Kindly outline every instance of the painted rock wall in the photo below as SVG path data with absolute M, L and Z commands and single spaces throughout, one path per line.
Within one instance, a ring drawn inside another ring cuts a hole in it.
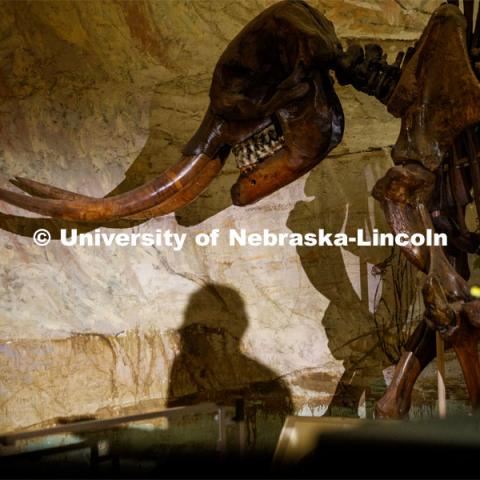
M 388 151 L 395 141 L 399 125 L 379 103 L 351 88 L 337 88 L 346 114 L 346 133 L 342 144 L 312 173 L 257 204 L 243 209 L 231 205 L 228 191 L 238 174 L 231 157 L 222 173 L 195 203 L 171 215 L 141 223 L 122 223 L 102 227 L 102 232 L 154 232 L 158 229 L 189 235 L 182 251 L 164 247 L 65 247 L 58 240 L 60 228 L 77 228 L 86 233 L 94 227 L 44 219 L 0 203 L 0 431 L 53 422 L 54 418 L 109 413 L 131 406 L 137 408 L 245 395 L 249 398 L 262 397 L 272 413 L 293 409 L 304 414 L 321 414 L 329 407 L 337 413 L 365 408 L 384 389 L 384 368 L 391 363 L 380 348 L 372 313 L 378 292 L 391 299 L 392 286 L 387 280 L 382 287 L 370 268 L 391 254 L 388 248 L 359 248 L 231 247 L 222 235 L 218 247 L 198 247 L 193 235 L 216 228 L 274 232 L 345 231 L 387 229 L 380 210 L 368 192 L 391 164 Z M 217 59 L 234 34 L 272 1 L 189 1 L 167 0 L 160 2 L 2 2 L 0 24 L 0 181 L 5 187 L 12 176 L 24 176 L 97 197 L 145 182 L 176 161 L 183 146 L 198 126 L 208 102 L 209 81 Z M 408 47 L 418 37 L 438 1 L 360 1 L 318 0 L 310 2 L 334 22 L 341 41 L 380 42 L 392 61 L 397 51 Z M 433 404 L 432 375 L 427 377 L 415 400 L 419 406 Z M 31 237 L 37 228 L 47 228 L 55 239 L 46 247 L 35 246 Z M 451 364 L 450 384 L 461 403 L 465 396 L 457 366 Z

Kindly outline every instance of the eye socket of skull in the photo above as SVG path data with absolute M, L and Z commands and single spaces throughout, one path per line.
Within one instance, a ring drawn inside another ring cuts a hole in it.
M 267 196 L 299 178 L 310 170 L 316 165 L 340 142 L 343 132 L 343 113 L 337 96 L 334 91 L 328 75 L 317 72 L 312 78 L 310 92 L 306 97 L 279 110 L 275 114 L 275 118 L 281 130 L 284 145 L 264 160 L 244 168 L 231 190 L 232 201 L 235 205 L 242 206 L 253 203 Z

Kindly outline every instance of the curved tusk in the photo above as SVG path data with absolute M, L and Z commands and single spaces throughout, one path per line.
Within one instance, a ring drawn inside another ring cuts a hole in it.
M 169 199 L 151 208 L 122 218 L 129 220 L 146 220 L 171 213 L 187 205 L 197 198 L 208 186 L 218 174 L 223 166 L 223 162 L 219 160 L 208 163 L 202 172 L 188 187 L 183 189 L 176 193 Z M 10 182 L 19 188 L 31 194 L 46 198 L 62 200 L 95 200 L 95 198 L 76 193 L 26 178 L 20 177 L 14 177 Z
M 17 206 L 36 213 L 66 220 L 87 222 L 108 221 L 128 217 L 150 209 L 150 215 L 164 214 L 162 208 L 154 211 L 154 207 L 160 207 L 166 202 L 168 207 L 176 209 L 193 200 L 211 181 L 220 170 L 223 165 L 223 160 L 217 157 L 211 158 L 203 154 L 192 156 L 184 156 L 180 162 L 168 169 L 152 181 L 128 192 L 110 197 L 102 198 L 87 197 L 26 179 L 17 179 L 17 183 L 43 195 L 58 198 L 43 198 L 30 196 L 0 189 L 0 199 Z M 187 193 L 191 186 L 198 193 L 195 195 Z
M 165 201 L 159 204 L 154 207 L 126 217 L 124 218 L 131 220 L 146 220 L 171 213 L 189 204 L 197 198 L 208 186 L 218 174 L 221 170 L 224 162 L 217 157 L 216 160 L 207 164 L 202 172 L 188 187 L 181 190 Z
M 10 183 L 30 194 L 44 198 L 70 200 L 88 200 L 86 199 L 94 200 L 96 197 L 91 197 L 66 190 L 46 184 L 26 178 L 16 176 L 10 180 Z

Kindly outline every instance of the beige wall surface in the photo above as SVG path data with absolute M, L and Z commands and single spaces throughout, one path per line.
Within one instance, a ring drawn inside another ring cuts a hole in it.
M 238 175 L 232 157 L 219 177 L 195 203 L 174 214 L 141 223 L 103 227 L 103 231 L 152 232 L 159 229 L 188 234 L 186 245 L 179 253 L 165 247 L 65 247 L 56 239 L 45 248 L 34 245 L 31 235 L 38 227 L 48 228 L 57 239 L 59 228 L 76 225 L 43 219 L 1 202 L 0 211 L 0 432 L 48 422 L 55 418 L 109 412 L 131 405 L 164 405 L 181 397 L 194 399 L 249 387 L 254 398 L 259 392 L 249 386 L 262 383 L 291 398 L 298 413 L 323 414 L 337 391 L 338 404 L 361 406 L 361 398 L 374 399 L 384 387 L 384 370 L 390 363 L 379 347 L 372 314 L 379 279 L 370 268 L 390 255 L 389 248 L 360 248 L 230 247 L 223 238 L 217 247 L 199 247 L 192 241 L 195 234 L 216 228 L 279 232 L 354 231 L 358 228 L 387 230 L 381 211 L 368 192 L 391 164 L 389 153 L 400 127 L 379 102 L 348 87 L 337 87 L 347 117 L 344 141 L 311 173 L 259 203 L 245 208 L 232 207 L 228 191 Z M 208 103 L 208 89 L 214 65 L 228 43 L 248 21 L 273 2 L 268 0 L 175 0 L 126 2 L 109 0 L 100 2 L 2 2 L 0 21 L 0 185 L 15 188 L 7 183 L 12 176 L 24 176 L 86 194 L 101 197 L 123 182 L 136 186 L 176 161 L 183 145 L 197 128 Z M 397 50 L 405 50 L 419 35 L 438 1 L 317 0 L 309 2 L 333 21 L 344 46 L 353 41 L 380 43 L 393 61 Z M 433 404 L 433 375 L 427 376 L 415 399 L 419 406 Z M 448 374 L 458 399 L 465 400 L 459 369 L 452 363 Z M 388 299 L 391 284 L 385 283 L 382 294 Z

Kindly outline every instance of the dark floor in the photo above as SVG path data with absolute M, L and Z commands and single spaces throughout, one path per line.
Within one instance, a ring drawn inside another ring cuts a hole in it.
M 0 462 L 0 478 L 247 478 L 355 478 L 366 479 L 389 478 L 423 478 L 428 479 L 463 478 L 480 479 L 480 415 L 442 420 L 399 422 L 393 424 L 382 421 L 364 421 L 359 428 L 326 432 L 319 435 L 314 451 L 308 452 L 294 464 L 284 463 L 281 468 L 272 467 L 272 454 L 235 456 L 231 454 L 221 456 L 217 451 L 197 448 L 182 451 L 181 447 L 158 443 L 140 453 L 130 447 L 122 450 L 113 450 L 99 462 L 88 447 L 68 454 L 39 456 L 34 453 Z

